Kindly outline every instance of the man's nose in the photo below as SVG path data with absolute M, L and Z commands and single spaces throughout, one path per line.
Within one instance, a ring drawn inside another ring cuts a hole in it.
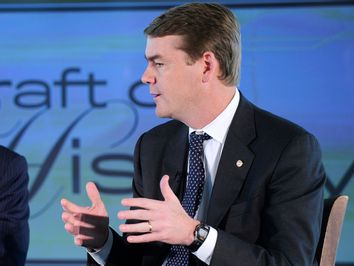
M 156 79 L 154 75 L 151 72 L 148 67 L 147 67 L 144 72 L 141 78 L 141 81 L 146 84 L 152 84 L 156 83 Z

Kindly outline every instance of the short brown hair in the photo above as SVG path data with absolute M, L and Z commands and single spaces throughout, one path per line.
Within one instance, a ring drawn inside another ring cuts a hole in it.
M 184 43 L 181 49 L 187 53 L 193 62 L 202 57 L 203 53 L 207 51 L 213 52 L 220 65 L 221 73 L 219 77 L 226 85 L 234 85 L 239 83 L 240 66 L 241 56 L 240 28 L 237 20 L 231 11 L 227 8 L 219 4 L 201 3 L 190 3 L 172 8 L 152 21 L 150 25 L 143 32 L 150 37 L 163 37 L 169 35 L 178 35 L 183 36 Z

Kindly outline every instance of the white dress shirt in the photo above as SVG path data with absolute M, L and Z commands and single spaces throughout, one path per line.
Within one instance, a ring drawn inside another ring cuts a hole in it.
M 236 88 L 234 97 L 228 105 L 211 123 L 200 129 L 189 128 L 189 133 L 192 133 L 193 131 L 204 132 L 211 136 L 211 139 L 204 141 L 203 145 L 204 149 L 204 164 L 206 176 L 203 192 L 203 194 L 200 205 L 196 213 L 195 218 L 200 221 L 205 221 L 206 217 L 207 209 L 209 205 L 209 201 L 214 183 L 217 170 L 225 141 L 231 122 L 239 104 L 240 96 L 238 89 Z M 209 265 L 213 254 L 217 239 L 217 230 L 211 227 L 209 233 L 206 239 L 196 252 L 192 253 L 197 257 L 208 265 Z M 99 265 L 104 265 L 107 259 L 113 243 L 113 236 L 111 231 L 109 229 L 109 236 L 107 241 L 100 251 L 90 252 L 89 253 Z M 166 264 L 165 260 L 162 266 Z

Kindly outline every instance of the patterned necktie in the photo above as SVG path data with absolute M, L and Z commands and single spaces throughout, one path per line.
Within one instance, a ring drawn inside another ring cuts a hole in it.
M 194 217 L 200 203 L 201 198 L 203 193 L 204 182 L 205 178 L 205 174 L 203 162 L 203 141 L 212 138 L 205 133 L 201 134 L 197 134 L 193 131 L 190 135 L 189 144 L 189 163 L 188 182 L 184 196 L 182 202 L 183 207 L 190 217 Z M 189 250 L 185 246 L 179 245 L 172 245 L 170 253 L 166 265 L 167 266 L 188 266 L 189 254 Z

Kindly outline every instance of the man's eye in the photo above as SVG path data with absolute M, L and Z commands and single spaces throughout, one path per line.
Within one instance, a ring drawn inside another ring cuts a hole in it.
M 158 67 L 162 67 L 164 64 L 163 63 L 155 62 L 155 66 Z

